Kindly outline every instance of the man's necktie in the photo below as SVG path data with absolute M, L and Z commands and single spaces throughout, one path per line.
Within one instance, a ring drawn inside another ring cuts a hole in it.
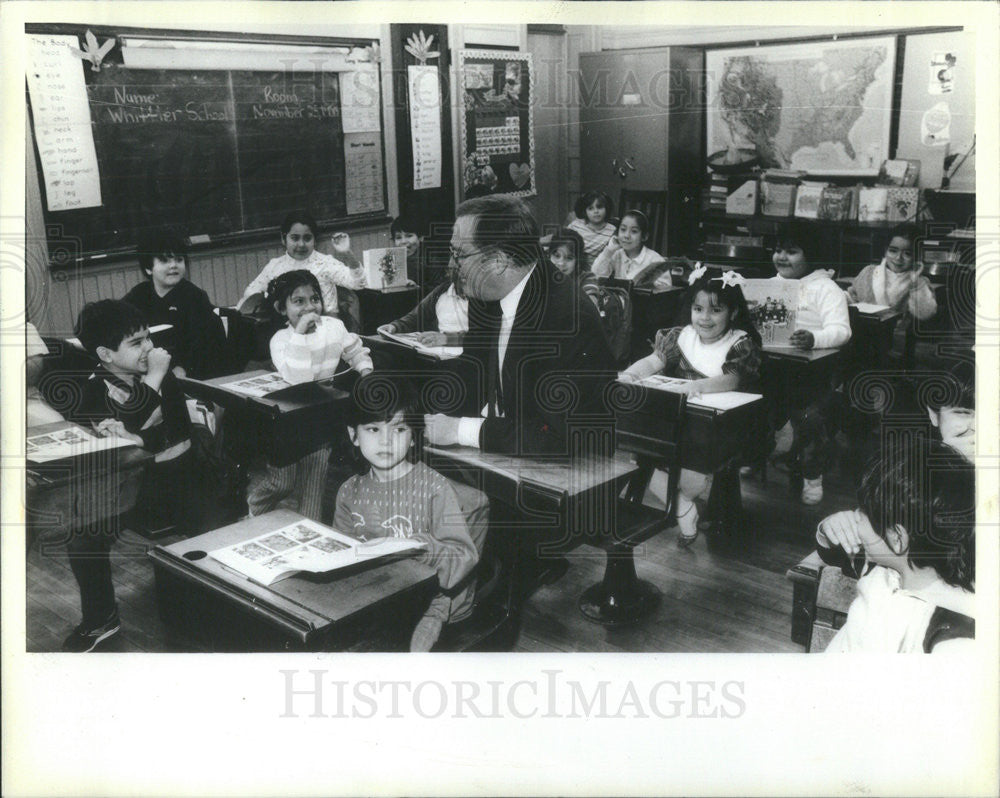
M 502 310 L 499 302 L 488 302 L 484 304 L 489 331 L 487 400 L 488 406 L 488 417 L 495 417 L 502 414 L 503 407 L 502 388 L 500 376 L 499 347 L 499 339 L 502 317 Z

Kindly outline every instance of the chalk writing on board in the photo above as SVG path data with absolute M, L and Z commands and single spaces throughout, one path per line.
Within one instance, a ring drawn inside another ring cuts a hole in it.
M 56 211 L 96 207 L 102 204 L 99 172 L 81 60 L 72 54 L 70 48 L 78 45 L 77 37 L 72 35 L 37 35 L 29 37 L 28 87 L 31 94 L 35 135 L 42 166 L 48 209 Z
M 344 134 L 346 200 L 348 215 L 384 210 L 383 169 L 379 135 L 377 132 Z
M 441 184 L 442 158 L 440 113 L 441 105 L 437 66 L 408 66 L 410 117 L 413 160 L 413 190 L 438 188 Z

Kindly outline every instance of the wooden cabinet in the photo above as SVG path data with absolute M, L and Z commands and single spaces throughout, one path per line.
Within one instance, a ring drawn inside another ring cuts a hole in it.
M 702 179 L 704 94 L 703 89 L 703 52 L 691 48 L 675 47 L 645 50 L 581 53 L 579 82 L 580 116 L 581 191 L 602 190 L 617 204 L 621 189 L 668 191 L 667 220 L 661 240 L 647 242 L 650 247 L 667 256 L 687 252 L 696 234 L 697 206 Z

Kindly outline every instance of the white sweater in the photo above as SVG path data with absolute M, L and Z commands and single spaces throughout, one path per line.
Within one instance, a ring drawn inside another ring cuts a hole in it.
M 300 335 L 287 326 L 275 333 L 270 342 L 271 359 L 276 369 L 287 382 L 294 384 L 326 379 L 334 375 L 342 357 L 357 371 L 373 368 L 368 349 L 364 347 L 359 337 L 348 331 L 339 319 L 330 317 L 321 317 L 315 332 Z
M 832 280 L 829 271 L 818 269 L 799 279 L 800 284 L 799 305 L 797 315 L 796 328 L 806 330 L 812 333 L 814 338 L 814 348 L 834 348 L 842 346 L 851 339 L 851 331 L 847 297 L 843 290 Z M 777 275 L 771 280 L 785 280 L 781 275 Z

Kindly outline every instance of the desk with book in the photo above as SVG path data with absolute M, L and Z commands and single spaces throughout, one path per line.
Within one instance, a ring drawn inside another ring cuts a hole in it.
M 280 466 L 295 462 L 305 453 L 315 450 L 318 442 L 331 440 L 342 432 L 345 411 L 351 395 L 334 386 L 332 381 L 314 382 L 290 385 L 274 372 L 257 370 L 203 381 L 186 378 L 179 380 L 186 394 L 195 398 L 213 402 L 224 408 L 230 416 L 228 423 L 239 430 L 240 448 L 251 453 L 264 453 L 271 464 Z
M 287 510 L 275 510 L 183 541 L 151 549 L 160 616 L 173 633 L 193 640 L 212 651 L 343 650 L 406 651 L 412 630 L 438 586 L 435 571 L 409 556 L 422 545 L 415 541 L 390 538 L 364 543 Z
M 154 456 L 129 441 L 114 436 L 102 437 L 71 422 L 61 421 L 28 428 L 26 432 L 26 503 L 28 527 L 39 532 L 49 529 L 59 529 L 65 532 L 116 517 L 129 510 L 135 503 L 144 466 Z

